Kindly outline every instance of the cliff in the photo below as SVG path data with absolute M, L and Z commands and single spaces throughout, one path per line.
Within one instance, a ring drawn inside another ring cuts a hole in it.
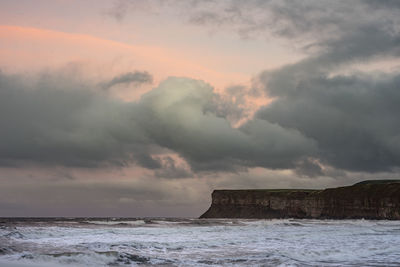
M 351 186 L 325 189 L 326 190 L 303 190 L 299 189 L 293 190 L 289 189 L 267 190 L 215 190 L 212 194 L 212 203 L 210 207 L 200 218 L 261 218 L 265 219 L 278 218 L 305 218 L 328 219 L 356 219 L 360 218 L 371 219 L 383 219 L 400 220 L 400 181 L 396 180 L 375 180 L 373 181 L 365 181 Z

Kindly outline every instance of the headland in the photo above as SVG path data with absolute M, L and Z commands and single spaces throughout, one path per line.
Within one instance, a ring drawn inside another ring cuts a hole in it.
M 337 219 L 377 219 L 400 220 L 400 180 L 368 180 L 349 186 L 319 190 L 305 189 L 260 189 L 238 190 L 214 190 L 212 194 L 212 203 L 210 207 L 200 218 L 244 218 L 265 219 L 282 218 Z

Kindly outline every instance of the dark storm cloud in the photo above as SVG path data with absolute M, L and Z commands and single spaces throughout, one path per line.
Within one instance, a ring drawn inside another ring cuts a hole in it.
M 349 15 L 344 22 L 335 22 L 337 33 L 335 37 L 319 40 L 321 49 L 315 54 L 296 63 L 273 71 L 267 71 L 260 74 L 259 80 L 268 94 L 276 97 L 276 101 L 258 112 L 257 117 L 284 127 L 295 129 L 304 135 L 316 141 L 319 150 L 317 158 L 324 164 L 347 170 L 375 172 L 380 171 L 390 171 L 399 166 L 400 147 L 398 142 L 400 130 L 396 122 L 400 114 L 400 110 L 396 105 L 400 100 L 399 73 L 365 73 L 341 75 L 332 75 L 333 72 L 355 62 L 374 62 L 375 60 L 396 59 L 400 56 L 400 40 L 398 16 L 385 6 L 380 6 L 384 11 L 378 15 L 366 16 L 362 14 L 357 18 Z M 370 6 L 363 6 L 364 2 L 360 2 L 359 7 L 371 11 Z M 347 30 L 345 25 L 339 26 L 345 22 L 349 25 Z M 338 14 L 332 17 L 341 17 L 337 9 Z
M 251 121 L 237 129 L 232 127 L 227 119 L 219 116 L 215 111 L 209 110 L 210 103 L 217 99 L 210 86 L 200 81 L 183 78 L 170 78 L 162 83 L 159 87 L 144 95 L 138 105 L 140 113 L 137 119 L 142 128 L 146 130 L 146 135 L 156 144 L 161 147 L 167 148 L 180 154 L 190 165 L 193 171 L 228 170 L 236 169 L 237 166 L 264 166 L 272 168 L 283 168 L 292 166 L 296 160 L 306 154 L 311 154 L 314 150 L 313 142 L 303 137 L 299 132 L 281 127 L 262 120 Z
M 140 147 L 147 142 L 146 137 L 140 129 L 131 118 L 137 107 L 109 97 L 96 90 L 95 86 L 76 81 L 69 75 L 64 75 L 56 72 L 44 74 L 35 78 L 29 78 L 22 75 L 9 76 L 0 73 L 0 165 L 11 165 L 22 164 L 30 162 L 47 165 L 59 164 L 67 166 L 92 167 L 103 165 L 125 166 L 134 161 L 146 166 L 152 166 L 151 160 L 147 160 L 140 154 L 148 152 Z M 141 153 L 131 153 L 137 150 Z
M 337 76 L 330 78 L 324 76 L 304 78 L 287 94 L 283 89 L 279 99 L 267 107 L 257 113 L 257 117 L 280 125 L 284 127 L 296 129 L 304 135 L 317 141 L 319 149 L 318 158 L 330 165 L 347 170 L 362 171 L 387 171 L 400 165 L 400 128 L 398 121 L 400 110 L 398 103 L 400 103 L 400 75 L 393 75 L 388 77 L 384 76 L 375 78 L 363 76 Z
M 309 158 L 298 160 L 294 168 L 299 175 L 314 176 L 322 175 L 323 171 L 319 163 L 345 170 L 374 172 L 395 170 L 400 164 L 399 128 L 397 121 L 400 116 L 400 110 L 397 105 L 400 101 L 399 73 L 365 73 L 341 75 L 332 74 L 354 63 L 373 63 L 377 60 L 381 61 L 399 59 L 400 53 L 400 15 L 398 1 L 352 1 L 349 9 L 349 1 L 310 1 L 232 1 L 210 2 L 193 9 L 190 14 L 192 23 L 237 31 L 243 38 L 256 37 L 265 33 L 285 38 L 291 43 L 300 43 L 307 56 L 302 60 L 275 70 L 262 72 L 257 78 L 267 94 L 276 98 L 274 102 L 257 113 L 256 118 L 278 125 L 286 129 L 292 129 L 315 141 L 318 147 L 318 153 Z
M 138 86 L 142 84 L 150 84 L 154 81 L 152 75 L 145 71 L 141 72 L 142 71 L 136 71 L 134 72 L 128 72 L 115 77 L 109 81 L 101 84 L 101 86 L 105 89 L 107 89 L 119 84 L 133 84 L 136 86 Z
M 110 166 L 125 166 L 134 163 L 150 169 L 158 169 L 168 177 L 175 173 L 181 177 L 186 174 L 174 163 L 159 160 L 156 156 L 166 150 L 176 152 L 188 162 L 193 171 L 230 170 L 252 166 L 263 166 L 271 168 L 291 168 L 299 158 L 313 153 L 315 149 L 313 141 L 303 137 L 298 131 L 280 127 L 279 125 L 260 120 L 250 121 L 238 129 L 232 127 L 227 119 L 218 115 L 215 110 L 209 110 L 209 105 L 218 98 L 209 85 L 201 81 L 184 78 L 170 78 L 146 94 L 137 102 L 124 102 L 103 93 L 89 84 L 74 81 L 73 77 L 64 77 L 58 73 L 48 73 L 36 79 L 19 76 L 0 75 L 0 164 L 5 165 L 36 164 L 87 167 Z

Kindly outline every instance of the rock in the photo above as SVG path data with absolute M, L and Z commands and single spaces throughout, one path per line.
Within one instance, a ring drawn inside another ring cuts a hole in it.
M 211 207 L 199 218 L 257 218 L 261 219 L 284 218 L 303 218 L 326 219 L 379 219 L 400 220 L 400 180 L 376 180 L 371 181 L 365 181 L 351 186 L 325 189 L 325 190 L 278 189 L 264 190 L 215 190 L 212 194 L 212 202 Z

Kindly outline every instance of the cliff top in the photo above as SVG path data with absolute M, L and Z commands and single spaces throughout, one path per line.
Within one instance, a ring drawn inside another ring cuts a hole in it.
M 303 192 L 309 192 L 307 193 L 323 191 L 325 189 L 217 189 L 213 191 L 216 192 L 214 191 L 223 192 L 242 192 L 240 193 L 249 192 L 264 192 L 273 193 L 277 192 L 282 193 Z M 345 186 L 343 187 L 359 186 L 372 185 L 381 184 L 385 184 L 400 183 L 400 179 L 387 179 L 383 180 L 367 180 L 356 183 L 350 186 Z M 340 188 L 342 187 L 337 187 Z
M 367 180 L 359 182 L 353 185 L 359 185 L 376 184 L 385 184 L 396 183 L 400 183 L 400 180 L 398 179 L 388 179 L 384 180 Z
M 288 192 L 286 193 L 295 192 L 309 192 L 322 191 L 319 189 L 218 189 L 213 191 L 219 191 L 219 192 L 223 191 L 227 191 L 231 192 L 233 191 L 244 192 L 248 191 L 249 192 L 255 192 L 253 191 L 262 192 L 281 192 L 283 193 Z

